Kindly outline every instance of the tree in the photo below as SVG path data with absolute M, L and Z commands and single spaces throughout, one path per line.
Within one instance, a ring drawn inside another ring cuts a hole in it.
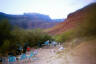
M 7 19 L 5 20 L 1 20 L 0 23 L 0 54 L 6 54 L 9 50 L 13 50 L 14 49 L 14 45 L 13 47 L 14 44 L 13 41 L 13 36 L 11 34 L 12 27 L 11 26 Z M 12 43 L 13 43 L 13 44 L 12 44 Z
M 0 46 L 3 44 L 4 40 L 9 40 L 11 37 L 11 32 L 10 34 L 11 29 L 11 25 L 9 24 L 8 20 L 3 20 L 1 21 L 0 22 Z

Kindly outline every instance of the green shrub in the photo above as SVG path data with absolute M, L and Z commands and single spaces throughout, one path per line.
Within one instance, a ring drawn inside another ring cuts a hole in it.
M 31 46 L 37 45 L 38 43 L 42 43 L 41 44 L 45 42 L 47 40 L 53 39 L 51 37 L 51 36 L 46 33 L 43 32 L 39 29 L 35 29 L 37 30 L 29 30 L 25 31 L 27 32 L 26 38 L 30 45 Z
M 64 42 L 71 39 L 73 36 L 74 31 L 72 30 L 68 30 L 70 31 L 67 31 L 59 35 L 57 35 L 54 37 L 56 41 L 60 42 Z
M 41 43 L 41 44 L 45 42 L 47 40 L 53 39 L 51 37 L 51 36 L 46 33 L 42 32 L 43 31 L 39 29 L 27 30 L 17 28 L 12 31 L 12 35 L 14 36 L 14 40 L 15 42 L 19 42 L 20 45 L 24 46 L 24 42 L 25 44 L 26 42 L 30 45 L 28 46 L 35 46 L 39 43 Z
M 39 42 L 41 44 L 48 40 L 51 40 L 53 38 L 51 36 L 46 33 L 42 32 L 42 30 L 38 29 L 30 30 L 26 30 L 16 27 L 15 28 L 11 27 L 11 25 L 7 22 L 9 21 L 5 21 L 5 20 L 1 22 L 0 25 L 0 52 L 1 56 L 3 53 L 3 55 L 9 53 L 7 52 L 11 52 L 15 53 L 16 52 L 16 48 L 18 44 L 22 46 L 23 47 L 25 43 L 32 47 L 35 46 L 37 46 Z

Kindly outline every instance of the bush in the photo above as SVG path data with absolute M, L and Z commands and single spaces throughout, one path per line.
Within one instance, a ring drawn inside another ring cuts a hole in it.
M 17 28 L 12 31 L 12 35 L 14 36 L 14 40 L 15 42 L 19 42 L 20 45 L 24 46 L 24 43 L 28 43 L 30 47 L 31 46 L 36 46 L 39 42 L 41 44 L 47 40 L 53 39 L 50 37 L 52 36 L 50 36 L 46 33 L 42 32 L 40 29 L 26 30 Z
M 74 31 L 72 30 L 68 30 L 70 31 L 67 31 L 59 35 L 57 35 L 54 37 L 56 41 L 60 42 L 64 42 L 71 39 L 73 36 Z
M 53 39 L 50 37 L 52 36 L 50 36 L 46 33 L 43 32 L 39 29 L 35 29 L 37 30 L 27 30 L 26 33 L 27 31 L 26 39 L 29 43 L 30 46 L 33 46 L 38 44 L 38 43 L 42 44 L 43 43 L 47 40 Z
M 39 44 L 41 44 L 48 40 L 51 40 L 52 39 L 51 36 L 46 33 L 42 32 L 42 30 L 38 29 L 30 30 L 26 30 L 16 27 L 12 29 L 11 25 L 7 22 L 9 21 L 5 21 L 5 20 L 1 22 L 0 25 L 0 54 L 4 54 L 2 55 L 8 54 L 8 52 L 12 52 L 15 53 L 16 51 L 16 47 L 17 49 L 18 44 L 22 46 L 23 47 L 25 43 L 30 46 L 33 47 L 33 46 L 37 46 L 39 42 Z

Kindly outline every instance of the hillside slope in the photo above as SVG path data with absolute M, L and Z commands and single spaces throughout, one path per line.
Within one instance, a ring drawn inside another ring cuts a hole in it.
M 73 49 L 71 49 L 71 51 L 67 54 L 67 56 L 68 54 L 67 59 L 71 59 L 67 61 L 70 63 L 68 64 L 96 64 L 96 60 L 95 62 L 96 58 L 96 42 L 95 44 L 96 40 L 89 40 L 91 41 L 87 41 L 81 42 L 81 44 L 77 46 Z
M 53 35 L 58 34 L 64 33 L 63 32 L 68 30 L 73 29 L 83 22 L 83 21 L 90 20 L 91 17 L 96 17 L 96 3 L 92 3 L 94 4 L 91 4 L 81 9 L 76 11 L 76 12 L 69 14 L 66 20 L 65 21 L 58 24 L 52 28 L 44 31 L 47 32 L 48 32 L 48 33 Z

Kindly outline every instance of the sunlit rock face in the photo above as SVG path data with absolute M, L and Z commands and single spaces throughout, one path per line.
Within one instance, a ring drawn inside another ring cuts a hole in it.
M 83 22 L 84 21 L 89 20 L 89 18 L 94 17 L 96 17 L 96 3 L 92 3 L 94 4 L 91 4 L 85 7 L 74 12 L 69 14 L 67 18 L 67 19 L 64 20 L 64 22 L 58 24 L 52 28 L 48 31 L 47 30 L 48 33 L 53 35 L 54 33 L 54 35 L 63 33 L 65 31 L 76 28 L 78 25 L 79 24 Z

